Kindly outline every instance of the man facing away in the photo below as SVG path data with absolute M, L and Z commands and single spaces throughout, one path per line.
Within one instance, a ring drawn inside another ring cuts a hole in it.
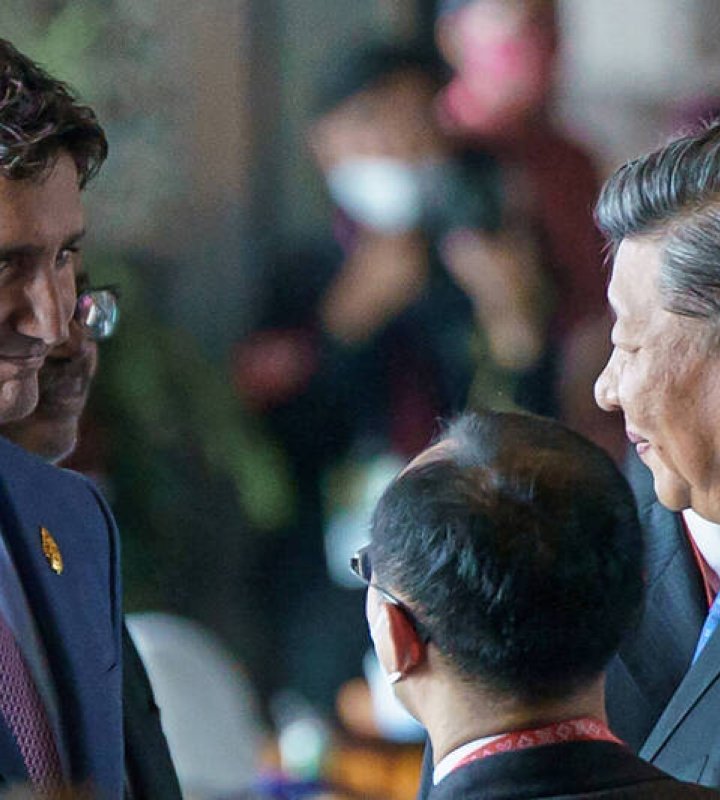
M 97 798 L 118 798 L 123 792 L 123 754 L 121 688 L 121 611 L 117 534 L 110 511 L 94 487 L 79 476 L 58 470 L 6 441 L 0 439 L 0 786 L 27 781 L 41 795 L 50 795 L 61 785 L 85 786 Z M 50 350 L 65 343 L 76 302 L 75 275 L 84 228 L 81 190 L 100 167 L 108 151 L 105 136 L 90 108 L 79 105 L 67 88 L 21 54 L 9 43 L 0 39 L 0 422 L 19 419 L 32 411 L 38 400 L 38 374 Z
M 556 422 L 530 416 L 489 412 L 456 420 L 437 443 L 419 455 L 384 492 L 373 517 L 370 545 L 353 558 L 354 569 L 368 582 L 367 617 L 377 654 L 399 699 L 427 728 L 434 752 L 433 800 L 462 797 L 495 800 L 515 798 L 685 798 L 720 797 L 715 791 L 679 782 L 634 756 L 607 728 L 604 707 L 604 669 L 639 612 L 643 595 L 641 534 L 632 493 L 608 455 Z

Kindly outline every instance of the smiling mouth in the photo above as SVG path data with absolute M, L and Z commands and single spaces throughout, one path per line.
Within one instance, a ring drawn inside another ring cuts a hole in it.
M 12 355 L 0 353 L 0 364 L 2 363 L 16 367 L 22 370 L 39 370 L 43 365 L 45 361 L 46 353 L 38 354 L 36 353 L 24 355 Z
M 649 441 L 638 434 L 628 430 L 626 433 L 627 438 L 635 447 L 636 451 L 639 456 L 646 452 L 650 449 L 651 445 Z

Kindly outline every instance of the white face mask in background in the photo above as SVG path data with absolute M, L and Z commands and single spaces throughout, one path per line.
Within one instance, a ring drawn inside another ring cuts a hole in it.
M 401 160 L 389 158 L 374 157 L 350 159 L 332 168 L 326 178 L 330 195 L 340 208 L 356 222 L 383 233 L 402 233 L 418 226 L 422 213 L 422 199 L 421 182 L 414 168 Z

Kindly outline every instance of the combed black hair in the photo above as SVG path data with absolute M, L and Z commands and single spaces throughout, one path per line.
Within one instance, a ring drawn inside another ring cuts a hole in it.
M 0 174 L 13 179 L 35 178 L 45 173 L 61 152 L 67 152 L 73 159 L 77 168 L 79 184 L 82 188 L 97 172 L 107 156 L 108 147 L 104 132 L 90 107 L 78 104 L 67 84 L 55 79 L 6 40 L 0 39 Z
M 643 597 L 641 531 L 631 490 L 607 453 L 556 422 L 531 415 L 485 412 L 462 417 L 449 427 L 433 460 L 409 469 L 388 487 L 377 507 L 372 524 L 371 555 L 377 583 L 404 596 L 438 648 L 461 675 L 512 696 L 535 700 L 562 697 L 600 675 L 639 612 Z
M 716 120 L 697 131 L 675 139 L 663 147 L 626 163 L 605 183 L 596 206 L 595 214 L 598 225 L 613 249 L 617 249 L 624 238 L 658 235 L 663 247 L 659 285 L 667 310 L 687 316 L 718 321 L 720 317 L 720 122 Z

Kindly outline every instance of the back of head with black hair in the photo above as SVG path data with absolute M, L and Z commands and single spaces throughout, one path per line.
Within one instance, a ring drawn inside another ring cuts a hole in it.
M 486 412 L 480 415 L 466 415 L 451 425 L 441 440 L 445 445 L 434 460 L 410 468 L 392 483 L 381 498 L 373 518 L 371 551 L 376 583 L 403 596 L 429 632 L 432 641 L 459 675 L 499 692 L 523 700 L 559 699 L 599 676 L 639 613 L 643 595 L 641 533 L 632 492 L 608 455 L 594 445 L 554 421 L 529 415 Z

